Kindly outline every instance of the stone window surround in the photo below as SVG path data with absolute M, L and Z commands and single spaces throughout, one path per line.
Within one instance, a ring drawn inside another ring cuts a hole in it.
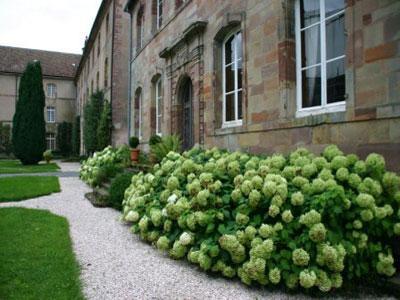
M 176 9 L 174 14 L 168 19 L 164 21 L 163 22 L 162 26 L 157 30 L 153 30 L 152 35 L 150 39 L 146 41 L 145 36 L 146 32 L 144 32 L 143 39 L 142 47 L 140 48 L 136 47 L 135 46 L 136 50 L 135 52 L 131 58 L 131 64 L 136 58 L 136 57 L 140 55 L 142 51 L 146 48 L 157 35 L 164 30 L 164 28 L 168 26 L 168 24 L 172 22 L 192 1 L 193 0 L 186 0 L 177 8 Z M 136 41 L 137 39 L 137 29 L 136 31 Z M 137 21 L 137 16 L 138 14 L 136 12 L 136 19 Z M 142 3 L 139 4 L 142 5 Z M 131 15 L 132 17 L 132 12 Z
M 46 110 L 47 123 L 55 123 L 56 115 L 55 117 L 56 112 L 56 108 L 53 106 L 48 106 L 47 105 Z
M 57 85 L 54 83 L 48 83 L 46 87 L 47 93 L 47 97 L 50 98 L 57 98 Z
M 354 10 L 354 6 L 350 4 L 346 0 L 345 13 L 345 33 L 348 39 L 347 44 L 352 43 L 346 50 L 345 72 L 346 100 L 346 108 L 344 111 L 315 114 L 301 117 L 296 117 L 296 95 L 292 93 L 294 85 L 294 92 L 296 88 L 295 75 L 294 79 L 290 79 L 290 75 L 284 74 L 279 74 L 279 76 L 285 76 L 286 79 L 280 79 L 285 86 L 281 93 L 282 100 L 283 99 L 280 118 L 267 121 L 253 125 L 246 122 L 246 115 L 247 97 L 245 92 L 244 95 L 245 106 L 243 108 L 243 126 L 239 127 L 225 128 L 220 128 L 219 123 L 217 120 L 218 114 L 214 119 L 214 126 L 207 125 L 209 128 L 207 136 L 222 136 L 235 134 L 254 133 L 268 131 L 306 127 L 311 127 L 326 124 L 350 122 L 356 122 L 359 120 L 354 120 L 354 100 L 355 94 L 354 78 L 355 68 L 354 63 L 348 64 L 354 60 L 354 40 L 348 38 L 355 29 Z M 294 14 L 295 0 L 282 7 L 285 11 L 285 18 L 284 22 L 288 22 L 287 27 L 285 24 L 285 32 L 281 32 L 286 36 L 284 49 L 279 51 L 284 51 L 290 55 L 290 44 L 294 42 L 295 25 Z M 285 65 L 293 65 L 295 71 L 295 52 L 294 50 L 293 61 L 287 59 L 281 62 Z M 243 84 L 245 88 L 247 84 L 245 80 Z M 212 99 L 218 99 L 215 94 Z M 215 83 L 218 79 L 214 78 Z M 213 107 L 214 111 L 218 108 Z M 283 59 L 280 56 L 279 60 Z M 246 76 L 243 77 L 247 80 Z
M 214 134 L 218 133 L 225 133 L 223 132 L 241 128 L 246 124 L 247 91 L 247 68 L 246 33 L 246 16 L 245 12 L 231 12 L 225 14 L 223 23 L 220 26 L 214 37 L 213 46 L 213 78 L 212 99 L 214 99 L 212 103 L 214 114 L 213 122 Z M 223 103 L 224 99 L 223 86 L 223 71 L 222 67 L 223 63 L 222 61 L 223 57 L 223 45 L 227 37 L 231 36 L 232 32 L 242 31 L 242 65 L 243 69 L 242 86 L 242 118 L 240 124 L 236 124 L 236 126 L 224 126 L 223 113 Z
M 346 111 L 346 105 L 345 101 L 337 102 L 331 104 L 327 104 L 326 86 L 326 80 L 323 79 L 326 77 L 326 66 L 328 62 L 325 55 L 326 49 L 325 20 L 326 21 L 324 14 L 321 13 L 321 18 L 319 22 L 307 27 L 311 27 L 319 24 L 320 28 L 320 40 L 321 62 L 320 60 L 322 88 L 321 97 L 322 104 L 317 107 L 302 108 L 302 87 L 299 83 L 302 79 L 302 69 L 300 64 L 301 60 L 300 56 L 301 54 L 300 20 L 300 0 L 296 0 L 295 5 L 295 17 L 296 47 L 296 108 L 297 106 L 296 117 L 304 117 L 310 115 Z M 332 18 L 343 13 L 344 15 L 344 9 L 328 18 Z M 319 8 L 324 9 L 325 5 L 324 0 L 320 0 L 321 7 Z M 334 60 L 347 57 L 344 55 L 341 57 L 336 57 Z

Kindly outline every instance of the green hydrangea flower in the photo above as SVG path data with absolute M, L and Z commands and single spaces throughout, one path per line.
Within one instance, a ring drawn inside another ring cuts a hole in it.
M 296 192 L 292 194 L 291 199 L 291 204 L 295 206 L 299 206 L 303 205 L 304 201 L 304 197 L 302 193 L 300 192 Z
M 280 208 L 276 205 L 271 205 L 269 206 L 268 215 L 272 217 L 276 217 L 280 212 Z
M 168 237 L 164 236 L 162 236 L 158 238 L 156 245 L 159 250 L 163 250 L 165 251 L 169 249 L 169 245 L 170 241 L 169 241 Z
M 329 145 L 324 149 L 323 153 L 322 153 L 325 158 L 329 161 L 331 161 L 334 157 L 343 155 L 343 152 L 335 145 Z
M 322 223 L 313 224 L 309 232 L 309 236 L 310 238 L 313 242 L 317 243 L 321 242 L 325 240 L 327 231 L 325 227 Z
M 261 193 L 257 190 L 252 190 L 249 195 L 249 203 L 250 207 L 254 208 L 258 207 L 258 206 L 260 202 L 261 197 Z
M 300 216 L 299 222 L 302 224 L 303 224 L 310 228 L 312 227 L 312 225 L 316 224 L 321 222 L 321 217 L 320 213 L 313 209 L 313 210 L 310 211 Z
M 270 225 L 266 224 L 262 224 L 258 230 L 259 235 L 264 238 L 268 238 L 272 236 L 274 233 L 273 227 Z
M 368 173 L 374 178 L 381 178 L 385 171 L 385 160 L 382 155 L 374 153 L 370 153 L 367 157 L 365 161 L 366 168 Z
M 235 219 L 237 224 L 242 225 L 246 225 L 249 221 L 249 217 L 246 215 L 241 213 L 237 213 Z
M 234 263 L 240 263 L 244 261 L 246 257 L 246 250 L 244 246 L 240 244 L 235 235 L 224 235 L 219 238 L 219 243 L 221 248 L 229 252 L 231 258 Z
M 275 267 L 269 271 L 269 279 L 272 284 L 278 284 L 280 282 L 281 278 L 281 270 L 280 272 L 279 268 Z
M 343 182 L 348 180 L 349 176 L 349 172 L 347 168 L 344 168 L 343 167 L 339 168 L 336 172 L 336 177 L 338 180 Z
M 179 188 L 179 181 L 177 177 L 173 176 L 172 176 L 168 179 L 167 183 L 167 186 L 168 190 L 172 192 L 173 191 Z
M 390 254 L 379 253 L 378 258 L 379 260 L 376 266 L 376 269 L 379 275 L 380 274 L 390 277 L 394 275 L 396 271 L 395 267 L 393 266 L 394 262 L 393 256 Z
M 299 281 L 301 286 L 307 289 L 308 289 L 314 286 L 316 282 L 317 278 L 317 277 L 314 271 L 306 269 L 302 271 L 301 270 L 299 277 Z
M 396 235 L 400 235 L 400 223 L 395 223 L 393 227 L 393 230 Z
M 285 210 L 282 214 L 282 219 L 285 223 L 289 223 L 293 220 L 293 216 L 291 210 Z
M 308 252 L 301 248 L 297 249 L 295 249 L 292 253 L 292 260 L 295 265 L 300 266 L 306 266 L 308 265 L 310 260 L 310 256 L 308 253 Z
M 134 222 L 134 223 L 138 221 L 140 217 L 139 213 L 135 211 L 129 211 L 127 215 L 126 215 L 124 219 L 126 220 L 124 221 L 130 222 Z

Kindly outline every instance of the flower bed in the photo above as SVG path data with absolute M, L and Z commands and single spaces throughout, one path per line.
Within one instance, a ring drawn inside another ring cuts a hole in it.
M 124 167 L 125 168 L 130 165 L 129 150 L 128 146 L 122 146 L 118 148 L 114 148 L 110 146 L 108 146 L 101 151 L 94 153 L 94 155 L 83 162 L 80 171 L 80 178 L 92 187 L 97 187 L 106 180 L 116 176 L 117 174 L 122 172 Z
M 148 174 L 141 173 L 133 176 L 131 185 L 125 192 L 123 220 L 133 223 L 132 231 L 161 250 L 167 251 L 172 258 L 179 259 L 184 257 L 204 270 L 219 273 L 227 277 L 239 277 L 246 284 L 258 283 L 264 285 L 284 284 L 291 289 L 299 287 L 306 289 L 317 288 L 324 292 L 341 287 L 343 281 L 374 275 L 384 277 L 392 276 L 395 272 L 390 240 L 400 233 L 399 189 L 400 179 L 396 174 L 385 171 L 385 161 L 380 155 L 370 154 L 364 162 L 355 155 L 345 155 L 335 146 L 328 146 L 319 157 L 302 148 L 285 157 L 278 154 L 265 158 L 237 152 L 231 153 L 214 149 L 203 151 L 195 148 L 181 155 L 172 152 Z

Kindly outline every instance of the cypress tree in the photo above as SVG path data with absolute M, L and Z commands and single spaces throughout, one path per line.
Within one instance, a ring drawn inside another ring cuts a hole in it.
M 99 122 L 103 108 L 104 95 L 102 91 L 98 91 L 92 95 L 91 94 L 90 101 L 85 105 L 84 110 L 83 137 L 86 150 L 87 154 L 91 154 L 98 150 L 97 135 L 97 130 Z
M 46 144 L 45 135 L 46 133 L 44 115 L 45 99 L 45 95 L 43 90 L 42 73 L 40 62 L 35 61 L 28 64 L 20 80 L 19 93 L 16 109 L 13 120 L 12 138 L 14 153 L 17 158 L 25 165 L 30 164 L 36 164 L 42 160 L 43 154 L 46 148 Z
M 71 142 L 72 138 L 72 124 L 64 121 L 65 122 L 60 123 L 57 129 L 57 141 L 58 149 L 63 156 L 65 157 L 71 154 L 72 146 Z
M 103 110 L 100 119 L 99 124 L 97 130 L 97 146 L 98 150 L 101 150 L 111 144 L 111 130 L 112 126 L 111 121 L 111 109 L 109 101 L 105 101 L 103 106 Z
M 75 121 L 73 125 L 72 139 L 71 144 L 72 142 L 72 151 L 73 155 L 78 156 L 79 156 L 80 152 L 80 116 L 76 116 Z

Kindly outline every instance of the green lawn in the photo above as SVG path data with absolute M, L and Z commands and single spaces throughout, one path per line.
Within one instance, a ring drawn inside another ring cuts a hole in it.
M 36 197 L 50 194 L 54 192 L 60 192 L 60 187 L 58 178 L 55 176 L 14 176 L 12 177 L 6 177 L 0 178 L 0 202 L 4 202 L 17 201 Z
M 47 163 L 41 163 L 37 165 L 22 165 L 19 160 L 0 160 L 0 174 L 6 174 L 6 173 L 10 174 L 21 173 L 33 173 L 50 172 L 54 172 L 59 170 L 58 164 L 54 163 L 45 164 Z
M 1 208 L 0 214 L 0 299 L 83 299 L 79 277 L 80 270 L 72 250 L 68 223 L 65 218 L 54 215 L 47 211 L 21 208 Z

